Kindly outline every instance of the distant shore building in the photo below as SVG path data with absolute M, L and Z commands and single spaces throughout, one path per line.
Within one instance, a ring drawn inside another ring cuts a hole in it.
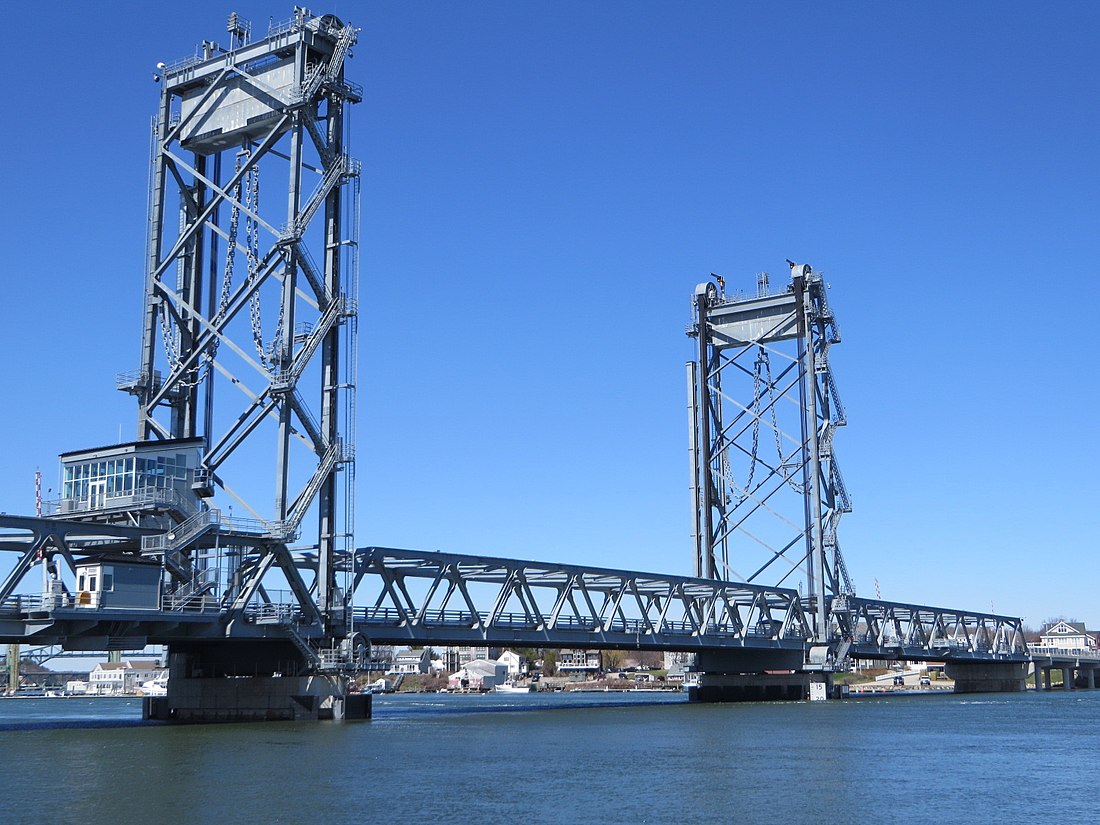
M 135 693 L 142 684 L 155 679 L 166 670 L 156 660 L 129 660 L 121 662 L 105 662 L 97 664 L 89 675 L 87 683 L 87 693 L 98 695 L 128 694 Z
M 687 674 L 694 665 L 695 657 L 694 653 L 675 651 L 664 652 L 664 667 L 667 672 L 667 679 L 671 681 L 683 682 L 686 678 Z
M 511 650 L 505 650 L 497 659 L 497 661 L 507 666 L 508 677 L 514 678 L 527 674 L 527 658 Z
M 1041 632 L 1039 647 L 1059 650 L 1074 651 L 1090 651 L 1097 650 L 1097 633 L 1093 631 L 1087 631 L 1084 623 L 1067 622 L 1063 620 L 1057 622 Z
M 482 659 L 468 662 L 448 678 L 448 689 L 454 691 L 487 691 L 505 683 L 508 677 L 507 665 L 500 662 Z
M 393 667 L 386 673 L 397 674 L 424 674 L 429 672 L 430 666 L 430 651 L 427 647 L 419 649 L 406 649 L 396 653 Z
M 478 646 L 451 646 L 443 649 L 441 658 L 446 672 L 454 672 L 458 670 L 465 664 L 479 659 L 490 660 L 497 659 L 503 651 L 498 647 Z
M 600 650 L 563 649 L 558 652 L 557 663 L 557 670 L 560 675 L 567 676 L 573 680 L 585 680 L 596 677 L 602 669 Z

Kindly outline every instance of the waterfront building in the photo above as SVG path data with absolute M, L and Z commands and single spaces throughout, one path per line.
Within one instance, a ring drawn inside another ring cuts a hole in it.
M 478 646 L 451 646 L 443 649 L 441 658 L 446 672 L 453 672 L 459 670 L 462 665 L 479 659 L 492 660 L 497 658 L 502 654 L 502 649 L 498 647 Z
M 155 660 L 129 660 L 121 662 L 105 662 L 97 664 L 88 676 L 87 692 L 96 695 L 107 695 L 133 693 L 144 683 L 155 679 L 166 670 Z
M 393 674 L 424 674 L 429 672 L 430 666 L 430 655 L 431 651 L 427 648 L 407 649 L 400 651 L 395 655 L 394 666 L 386 672 Z
M 687 672 L 694 666 L 695 654 L 693 653 L 678 651 L 669 651 L 664 653 L 664 668 L 668 674 L 666 678 L 670 681 L 681 682 L 685 680 Z
M 1041 632 L 1039 648 L 1072 651 L 1090 651 L 1097 650 L 1097 633 L 1093 631 L 1087 631 L 1084 623 L 1069 622 L 1061 620 Z
M 557 669 L 560 674 L 574 680 L 585 680 L 596 677 L 602 668 L 601 654 L 599 650 L 563 649 L 558 652 L 557 663 Z
M 486 691 L 503 684 L 507 681 L 508 675 L 507 666 L 497 661 L 479 659 L 467 663 L 448 678 L 448 686 L 450 690 Z
M 506 666 L 509 677 L 513 678 L 528 674 L 527 661 L 525 657 L 511 650 L 505 650 L 496 660 Z

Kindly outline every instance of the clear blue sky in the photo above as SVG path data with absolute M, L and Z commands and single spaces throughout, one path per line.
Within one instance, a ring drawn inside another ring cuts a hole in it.
M 1065 613 L 1100 628 L 1097 344 L 1100 97 L 1099 6 L 1093 3 L 543 3 L 312 3 L 364 28 L 348 71 L 367 91 L 356 111 L 353 153 L 364 161 L 358 542 L 687 573 L 690 569 L 687 441 L 683 378 L 691 291 L 712 270 L 749 289 L 759 269 L 784 279 L 788 256 L 825 271 L 844 338 L 831 357 L 850 421 L 835 443 L 856 508 L 841 525 L 846 557 L 859 593 L 884 597 L 1022 615 L 1031 624 Z M 5 249 L 0 349 L 6 388 L 0 408 L 0 511 L 32 513 L 34 469 L 56 487 L 56 453 L 132 436 L 134 405 L 112 387 L 115 373 L 138 365 L 149 119 L 157 104 L 154 64 L 189 54 L 202 38 L 225 41 L 225 15 L 234 8 L 260 29 L 291 14 L 291 5 L 199 1 L 186 4 L 60 4 L 47 15 L 13 18 L 9 65 L 20 67 L 0 137 Z

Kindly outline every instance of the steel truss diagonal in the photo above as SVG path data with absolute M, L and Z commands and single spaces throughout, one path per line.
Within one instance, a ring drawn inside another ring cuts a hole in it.
M 863 659 L 933 660 L 937 661 L 996 660 L 1024 661 L 1028 654 L 1021 618 L 852 597 L 839 597 L 831 601 L 830 617 L 832 634 L 852 641 L 848 655 Z
M 811 629 L 796 591 L 703 579 L 505 559 L 372 547 L 357 552 L 356 579 L 374 597 L 355 610 L 355 625 L 375 642 L 520 644 L 538 646 L 688 650 L 767 649 L 802 649 Z
M 840 341 L 839 328 L 826 299 L 826 283 L 808 266 L 791 263 L 791 280 L 783 290 L 771 290 L 766 274 L 760 276 L 755 297 L 727 294 L 715 283 L 700 284 L 694 295 L 694 323 L 688 333 L 697 341 L 697 358 L 688 364 L 691 477 L 695 573 L 701 577 L 739 580 L 754 584 L 805 587 L 816 637 L 824 640 L 827 626 L 826 597 L 854 592 L 837 538 L 838 521 L 852 506 L 832 447 L 836 427 L 847 423 L 828 360 L 829 348 Z
M 232 28 L 228 49 L 206 41 L 195 56 L 161 68 L 162 95 L 152 134 L 146 290 L 140 369 L 119 376 L 118 387 L 134 395 L 138 404 L 138 442 L 202 439 L 204 449 L 192 486 L 200 500 L 173 529 L 175 547 L 168 597 L 216 596 L 217 587 L 197 586 L 189 556 L 217 539 L 220 554 L 240 535 L 250 537 L 236 554 L 238 561 L 219 576 L 221 601 L 233 615 L 243 615 L 242 597 L 262 599 L 270 573 L 304 601 L 301 610 L 334 637 L 345 633 L 346 589 L 338 586 L 333 558 L 354 547 L 354 440 L 360 163 L 349 156 L 349 104 L 361 101 L 361 90 L 344 79 L 344 64 L 359 31 L 330 15 L 314 16 L 299 7 L 290 21 L 271 25 L 267 37 L 248 43 L 248 27 Z M 308 587 L 298 581 L 289 547 L 305 529 L 315 534 L 316 580 Z M 221 512 L 203 522 L 207 535 L 191 548 L 177 538 L 216 501 Z M 272 501 L 255 483 L 262 479 L 274 485 Z M 231 517 L 234 505 L 249 523 Z

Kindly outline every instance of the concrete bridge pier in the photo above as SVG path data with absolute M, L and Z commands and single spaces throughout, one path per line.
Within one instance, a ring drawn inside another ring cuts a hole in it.
M 950 662 L 945 665 L 945 674 L 955 681 L 955 693 L 998 692 L 1020 692 L 1025 690 L 1028 667 L 1027 663 L 991 662 L 987 663 L 968 662 L 964 663 Z
M 776 701 L 801 701 L 831 698 L 834 694 L 832 675 L 826 672 L 807 672 L 798 670 L 805 665 L 802 651 L 746 651 L 734 653 L 698 653 L 694 670 L 698 673 L 698 684 L 688 689 L 689 701 L 705 703 Z
M 331 674 L 311 674 L 305 671 L 304 663 L 290 644 L 278 642 L 226 642 L 210 645 L 170 646 L 167 696 L 146 697 L 143 704 L 143 719 L 182 723 L 369 719 L 371 714 L 371 695 L 349 693 L 347 676 Z

